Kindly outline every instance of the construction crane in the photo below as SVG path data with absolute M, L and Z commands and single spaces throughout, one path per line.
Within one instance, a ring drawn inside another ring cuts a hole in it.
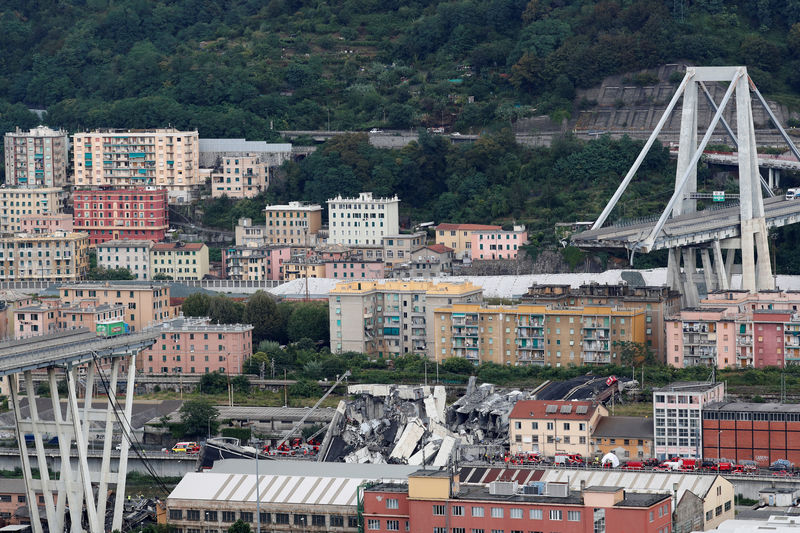
M 330 393 L 348 377 L 352 374 L 348 369 L 344 374 L 340 376 L 337 380 L 316 403 L 292 428 L 287 431 L 275 447 L 275 449 L 279 449 L 303 424 L 308 417 L 314 412 Z

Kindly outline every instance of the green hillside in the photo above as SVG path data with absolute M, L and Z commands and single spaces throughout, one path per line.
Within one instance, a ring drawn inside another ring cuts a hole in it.
M 105 126 L 198 128 L 204 137 L 235 136 L 264 139 L 271 123 L 275 129 L 363 130 L 372 127 L 401 128 L 446 125 L 463 132 L 478 131 L 536 111 L 560 117 L 573 112 L 574 89 L 594 86 L 605 76 L 682 60 L 703 64 L 747 64 L 763 92 L 789 100 L 800 87 L 800 0 L 625 0 L 600 2 L 557 0 L 333 0 L 329 1 L 273 0 L 60 0 L 7 0 L 0 5 L 0 130 L 36 120 L 18 116 L 27 107 L 48 110 L 50 124 L 73 130 Z

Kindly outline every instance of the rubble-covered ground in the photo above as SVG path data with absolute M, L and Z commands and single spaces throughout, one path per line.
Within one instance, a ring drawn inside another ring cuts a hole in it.
M 445 405 L 445 386 L 373 385 L 355 385 L 348 387 L 348 393 L 358 398 L 347 402 L 341 401 L 323 442 L 318 460 L 323 461 L 362 463 L 394 463 L 441 466 L 448 465 L 455 449 L 464 460 L 502 453 L 507 447 L 508 417 L 516 401 L 528 397 L 519 390 L 500 391 L 490 384 L 475 385 L 474 376 L 468 384 L 466 394 L 449 407 Z

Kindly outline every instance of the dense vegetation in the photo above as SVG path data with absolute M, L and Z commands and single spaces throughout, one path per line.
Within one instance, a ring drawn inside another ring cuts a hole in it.
M 328 2 L 313 0 L 232 0 L 224 3 L 207 0 L 65 0 L 58 2 L 7 0 L 0 8 L 0 69 L 0 128 L 27 125 L 23 106 L 47 109 L 50 124 L 75 130 L 102 126 L 149 127 L 168 125 L 199 129 L 202 136 L 265 138 L 271 123 L 275 129 L 352 129 L 446 125 L 463 131 L 480 130 L 535 111 L 559 118 L 572 113 L 575 90 L 596 85 L 605 75 L 630 72 L 682 60 L 703 64 L 748 64 L 762 90 L 775 95 L 800 90 L 800 26 L 800 0 L 593 1 L 587 0 L 339 0 Z

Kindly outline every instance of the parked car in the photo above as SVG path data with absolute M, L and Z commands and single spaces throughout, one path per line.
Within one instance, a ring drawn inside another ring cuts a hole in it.
M 557 465 L 571 465 L 576 466 L 585 464 L 581 454 L 556 454 L 554 458 L 554 463 Z
M 772 463 L 769 467 L 769 471 L 793 471 L 795 465 L 789 461 L 785 459 L 778 459 Z

